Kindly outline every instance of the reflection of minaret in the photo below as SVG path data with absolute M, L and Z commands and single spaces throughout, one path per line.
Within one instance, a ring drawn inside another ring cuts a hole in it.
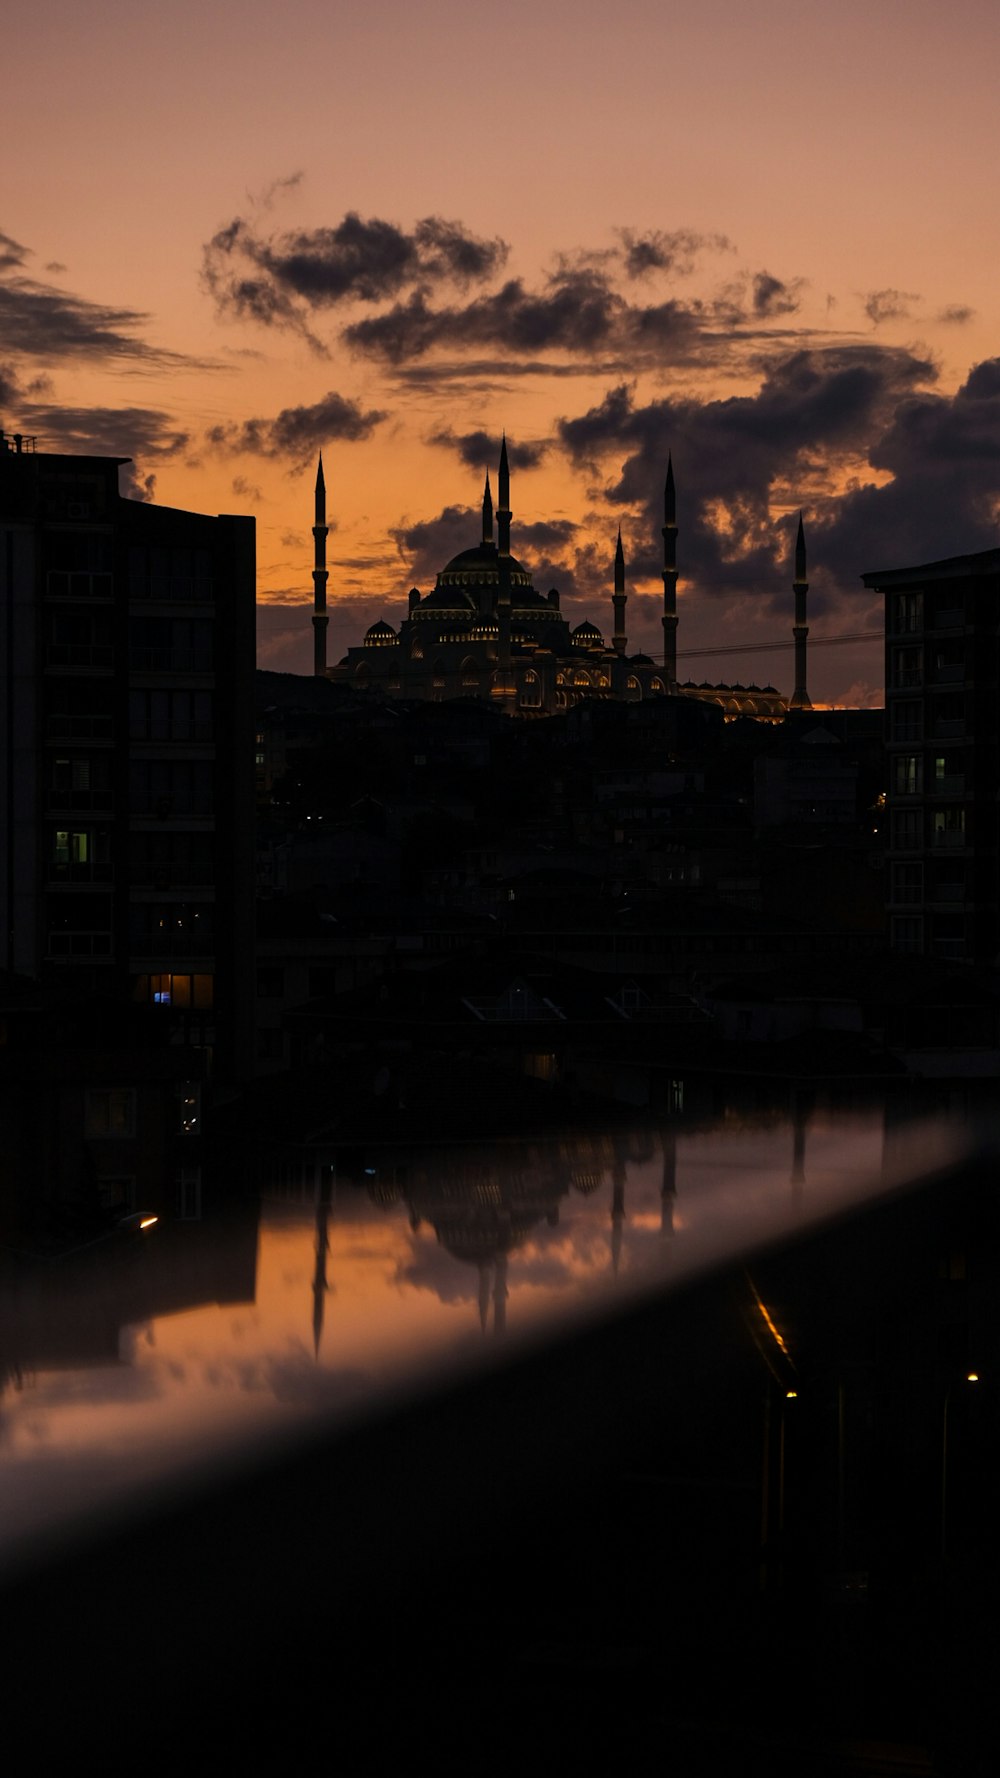
M 328 532 L 326 521 L 326 499 L 322 457 L 320 452 L 315 486 L 314 535 L 314 612 L 313 616 L 314 640 L 314 675 L 324 676 L 327 669 L 327 627 L 329 622 L 326 606 L 328 572 L 326 566 L 326 543 Z
M 611 1223 L 612 1227 L 611 1244 L 612 1267 L 615 1274 L 618 1272 L 622 1245 L 623 1227 L 625 1216 L 625 1166 L 623 1161 L 617 1159 L 614 1164 L 613 1177 Z
M 478 1296 L 480 1323 L 483 1334 L 487 1333 L 491 1283 L 491 1270 L 488 1261 L 482 1261 L 479 1266 L 479 1292 Z
M 795 1093 L 792 1100 L 793 1146 L 793 1159 L 790 1183 L 797 1194 L 805 1182 L 805 1166 L 807 1109 L 803 1094 Z
M 614 565 L 614 588 L 613 599 L 614 621 L 613 647 L 618 654 L 624 655 L 626 648 L 625 617 L 626 596 L 625 585 L 625 569 L 621 530 L 619 525 Z
M 677 1192 L 676 1187 L 676 1131 L 672 1128 L 667 1128 L 663 1133 L 663 1164 L 661 1194 L 661 1235 L 672 1236 L 674 1232 L 674 1212 Z
M 808 589 L 806 562 L 806 549 L 802 516 L 800 511 L 795 551 L 795 569 L 793 585 L 795 608 L 793 632 L 795 647 L 795 685 L 789 708 L 807 710 L 812 708 L 807 688 L 807 648 L 808 628 L 806 620 L 806 597 Z
M 502 1251 L 497 1254 L 495 1265 L 493 1302 L 494 1306 L 494 1334 L 499 1337 L 506 1332 L 506 1303 L 508 1295 L 507 1276 L 507 1254 Z
M 678 619 L 676 613 L 676 594 L 678 575 L 676 564 L 677 531 L 675 494 L 672 458 L 668 453 L 668 463 L 664 493 L 664 523 L 662 529 L 664 548 L 664 566 L 663 570 L 664 600 L 662 623 L 664 634 L 664 664 L 670 690 L 676 683 L 676 635 Z
M 318 1359 L 324 1323 L 325 1298 L 329 1288 L 326 1271 L 329 1237 L 328 1231 L 333 1175 L 332 1168 L 324 1166 L 316 1212 L 316 1225 L 315 1262 L 312 1288 L 313 1302 L 313 1312 L 312 1323 L 315 1355 Z

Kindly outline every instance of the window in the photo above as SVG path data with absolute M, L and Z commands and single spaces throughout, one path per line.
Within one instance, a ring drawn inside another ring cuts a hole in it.
M 891 820 L 892 847 L 893 851 L 921 850 L 923 843 L 923 812 L 918 809 L 893 810 Z
M 123 1215 L 135 1210 L 135 1176 L 116 1174 L 99 1177 L 97 1182 L 98 1200 L 102 1209 L 106 1211 L 119 1210 Z
M 132 760 L 130 768 L 130 804 L 133 815 L 152 815 L 162 819 L 184 816 L 208 817 L 213 813 L 213 761 L 207 760 Z
M 85 1134 L 87 1138 L 131 1138 L 135 1132 L 135 1089 L 90 1089 L 85 1096 Z
M 912 954 L 921 952 L 923 944 L 923 921 L 920 916 L 904 915 L 893 915 L 891 923 L 891 947 L 894 951 Z
M 202 1211 L 201 1183 L 201 1166 L 185 1165 L 178 1168 L 175 1175 L 178 1219 L 184 1221 L 201 1219 Z
M 961 846 L 965 844 L 965 809 L 953 806 L 935 810 L 932 815 L 932 842 L 936 847 Z
M 904 688 L 921 686 L 923 678 L 923 660 L 922 649 L 918 646 L 899 647 L 892 651 L 892 685 L 897 688 Z
M 161 957 L 180 956 L 198 957 L 210 955 L 214 947 L 214 906 L 210 903 L 191 903 L 175 902 L 162 904 L 135 903 L 129 909 L 129 940 L 132 951 Z M 171 983 L 171 1004 L 178 1004 Z
M 893 778 L 893 795 L 898 796 L 918 795 L 922 788 L 922 757 L 918 755 L 898 755 L 892 760 Z
M 923 624 L 923 596 L 919 591 L 894 594 L 890 601 L 890 618 L 891 634 L 905 634 L 919 631 Z
M 923 864 L 917 860 L 913 862 L 893 864 L 891 876 L 891 901 L 896 904 L 919 904 L 923 898 Z
M 131 618 L 129 624 L 129 657 L 131 667 L 137 671 L 180 671 L 211 672 L 213 664 L 214 625 L 207 619 L 141 616 Z
M 214 996 L 214 977 L 207 973 L 190 974 L 169 972 L 137 976 L 134 989 L 135 998 L 140 1001 L 183 1010 L 192 1009 L 204 1011 L 212 1008 Z
M 922 703 L 918 700 L 906 699 L 893 702 L 890 707 L 891 725 L 891 738 L 896 741 L 906 742 L 920 740 L 922 736 Z

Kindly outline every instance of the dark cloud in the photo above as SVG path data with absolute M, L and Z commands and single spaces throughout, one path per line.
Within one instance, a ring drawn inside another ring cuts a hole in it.
M 433 386 L 459 380 L 467 393 L 490 394 L 503 390 L 517 380 L 534 377 L 563 380 L 586 376 L 621 374 L 622 366 L 618 357 L 601 359 L 584 359 L 568 362 L 530 358 L 493 358 L 437 360 L 429 364 L 396 365 L 393 375 L 399 384 L 414 386 Z
M 25 262 L 28 256 L 28 250 L 4 233 L 0 231 L 0 271 L 5 271 L 21 267 Z
M 233 493 L 240 498 L 259 504 L 263 501 L 264 497 L 260 487 L 243 476 L 239 475 L 233 478 L 231 485 Z
M 935 318 L 937 322 L 950 325 L 963 325 L 970 321 L 975 315 L 975 310 L 968 305 L 952 304 L 946 306 L 937 312 Z
M 252 418 L 245 421 L 220 424 L 209 429 L 206 435 L 209 444 L 228 453 L 287 459 L 292 467 L 301 468 L 323 444 L 338 440 L 357 442 L 367 438 L 386 415 L 382 410 L 363 410 L 356 402 L 330 390 L 320 401 L 312 405 L 284 409 L 271 419 Z
M 755 275 L 752 281 L 752 302 L 754 315 L 760 318 L 769 318 L 794 312 L 800 306 L 800 296 L 803 280 L 799 279 L 787 282 L 773 276 L 764 270 Z
M 464 465 L 471 469 L 495 469 L 499 457 L 500 441 L 492 434 L 480 429 L 460 434 L 446 428 L 434 434 L 429 442 L 455 451 Z M 508 461 L 511 469 L 529 470 L 538 466 L 548 448 L 545 441 L 530 441 L 518 442 L 507 436 Z
M 22 404 L 20 411 L 21 424 L 38 437 L 44 449 L 73 453 L 132 458 L 133 462 L 120 471 L 121 491 L 133 498 L 152 499 L 156 477 L 144 470 L 146 464 L 174 458 L 188 447 L 190 434 L 177 426 L 164 410 L 131 406 L 119 408 L 77 407 L 52 404 Z
M 912 312 L 912 305 L 920 300 L 918 294 L 905 292 L 892 288 L 887 288 L 869 292 L 865 297 L 863 303 L 865 312 L 874 325 L 878 326 L 888 321 L 908 319 Z
M 407 583 L 426 589 L 433 584 L 437 574 L 447 561 L 462 550 L 473 546 L 481 535 L 481 507 L 451 505 L 445 508 L 435 518 L 402 524 L 389 530 L 400 557 L 407 565 Z
M 262 236 L 255 220 L 239 217 L 218 230 L 203 251 L 203 278 L 221 312 L 261 323 L 294 327 L 312 337 L 307 320 L 311 312 L 351 301 L 373 304 L 392 298 L 409 286 L 449 283 L 462 287 L 489 278 L 503 268 L 509 250 L 505 241 L 474 236 L 461 223 L 434 216 L 424 218 L 410 232 L 391 222 L 349 212 L 334 226 Z
M 344 330 L 344 339 L 352 348 L 395 364 L 423 356 L 433 349 L 492 348 L 507 352 L 534 354 L 551 350 L 589 356 L 609 351 L 620 354 L 674 346 L 679 352 L 691 346 L 698 336 L 699 320 L 694 311 L 675 301 L 644 307 L 629 304 L 613 289 L 607 274 L 587 267 L 555 274 L 541 291 L 528 290 L 521 279 L 509 279 L 501 288 L 461 306 L 432 307 L 421 289 L 382 315 L 357 322 Z
M 726 236 L 719 234 L 708 235 L 685 229 L 672 231 L 652 230 L 641 233 L 626 227 L 618 231 L 622 243 L 624 267 L 628 277 L 634 280 L 659 271 L 688 276 L 693 269 L 696 259 L 705 250 L 720 252 L 732 250 L 732 245 Z
M 902 400 L 868 451 L 872 469 L 892 479 L 855 486 L 836 503 L 822 543 L 831 560 L 844 574 L 935 559 L 995 546 L 1000 506 L 1000 358 L 978 363 L 954 395 L 917 394 Z
M 656 579 L 661 567 L 662 488 L 668 449 L 673 452 L 678 489 L 682 576 L 711 595 L 753 592 L 765 607 L 775 588 L 781 603 L 791 538 L 789 525 L 775 527 L 771 507 L 801 498 L 801 484 L 821 486 L 825 501 L 812 531 L 817 533 L 836 505 L 830 490 L 830 472 L 838 465 L 863 459 L 872 439 L 885 435 L 901 405 L 935 377 L 933 365 L 900 349 L 846 345 L 793 352 L 768 364 L 755 394 L 710 401 L 665 399 L 636 407 L 627 385 L 617 385 L 588 413 L 559 422 L 560 439 L 571 457 L 590 470 L 610 456 L 621 464 L 618 479 L 606 489 L 611 502 L 636 512 L 635 542 L 630 546 L 630 577 Z M 834 561 L 825 555 L 827 573 L 840 576 L 840 585 L 855 585 L 859 565 L 838 545 Z M 821 574 L 813 601 L 813 612 L 821 611 L 824 594 Z
M 22 271 L 30 252 L 5 235 L 0 235 L 0 290 L 0 335 L 6 352 L 28 358 L 138 361 L 152 367 L 166 367 L 187 362 L 183 356 L 149 344 L 139 333 L 150 317 L 139 311 L 97 303 L 36 280 Z

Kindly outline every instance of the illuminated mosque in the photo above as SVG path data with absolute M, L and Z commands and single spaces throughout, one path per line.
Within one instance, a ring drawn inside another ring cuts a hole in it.
M 790 710 L 811 708 L 806 679 L 806 551 L 801 515 L 795 551 L 794 596 L 795 687 L 790 699 L 771 686 L 677 683 L 677 533 L 674 476 L 669 457 L 664 491 L 663 664 L 644 653 L 627 652 L 625 563 L 620 528 L 615 552 L 610 642 L 591 621 L 570 628 L 555 588 L 543 595 L 534 588 L 529 571 L 511 553 L 510 477 L 505 437 L 499 459 L 496 525 L 488 473 L 483 497 L 481 539 L 448 561 L 428 594 L 411 589 L 407 614 L 396 628 L 382 619 L 369 627 L 360 646 L 352 646 L 337 667 L 327 667 L 326 491 L 321 456 L 315 485 L 313 630 L 315 675 L 393 700 L 480 699 L 514 716 L 549 715 L 591 698 L 633 703 L 663 697 L 693 698 L 721 706 L 730 720 L 743 716 L 770 723 L 781 722 Z

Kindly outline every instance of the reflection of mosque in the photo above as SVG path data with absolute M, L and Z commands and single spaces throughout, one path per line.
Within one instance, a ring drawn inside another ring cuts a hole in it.
M 491 1324 L 496 1335 L 505 1332 L 510 1258 L 527 1245 L 535 1229 L 559 1227 L 565 1200 L 573 1193 L 587 1200 L 608 1189 L 608 1256 L 612 1276 L 621 1270 L 628 1213 L 627 1194 L 628 1166 L 647 1165 L 660 1149 L 659 1235 L 667 1241 L 676 1234 L 678 1139 L 682 1131 L 720 1127 L 675 1119 L 655 1132 L 649 1130 L 578 1136 L 548 1143 L 510 1144 L 501 1151 L 369 1154 L 377 1164 L 363 1168 L 364 1191 L 371 1202 L 387 1213 L 406 1206 L 412 1231 L 418 1235 L 425 1224 L 432 1228 L 439 1245 L 461 1264 L 476 1268 L 478 1313 L 484 1334 Z M 309 1169 L 299 1188 L 279 1195 L 315 1206 L 312 1288 L 313 1351 L 319 1358 L 329 1291 L 330 1228 L 335 1209 L 336 1167 L 324 1161 Z M 805 1095 L 796 1095 L 790 1109 L 749 1118 L 760 1126 L 790 1122 L 792 1199 L 797 1202 L 805 1184 L 806 1135 L 810 1108 Z M 733 1126 L 738 1127 L 749 1115 L 732 1111 Z
M 509 1260 L 539 1226 L 558 1227 L 564 1200 L 573 1193 L 590 1200 L 610 1181 L 609 1234 L 610 1265 L 618 1273 L 626 1214 L 625 1189 L 627 1164 L 649 1160 L 655 1142 L 650 1132 L 620 1132 L 608 1137 L 580 1137 L 549 1145 L 482 1156 L 455 1165 L 446 1163 L 416 1171 L 391 1194 L 408 1204 L 411 1226 L 416 1234 L 425 1222 L 433 1228 L 439 1244 L 457 1260 L 477 1268 L 479 1276 L 478 1300 L 480 1324 L 487 1331 L 492 1303 L 494 1333 L 505 1331 Z M 672 1233 L 675 1194 L 675 1138 L 672 1131 L 663 1137 L 663 1229 Z M 369 1190 L 376 1201 L 386 1203 L 391 1197 L 384 1187 Z

